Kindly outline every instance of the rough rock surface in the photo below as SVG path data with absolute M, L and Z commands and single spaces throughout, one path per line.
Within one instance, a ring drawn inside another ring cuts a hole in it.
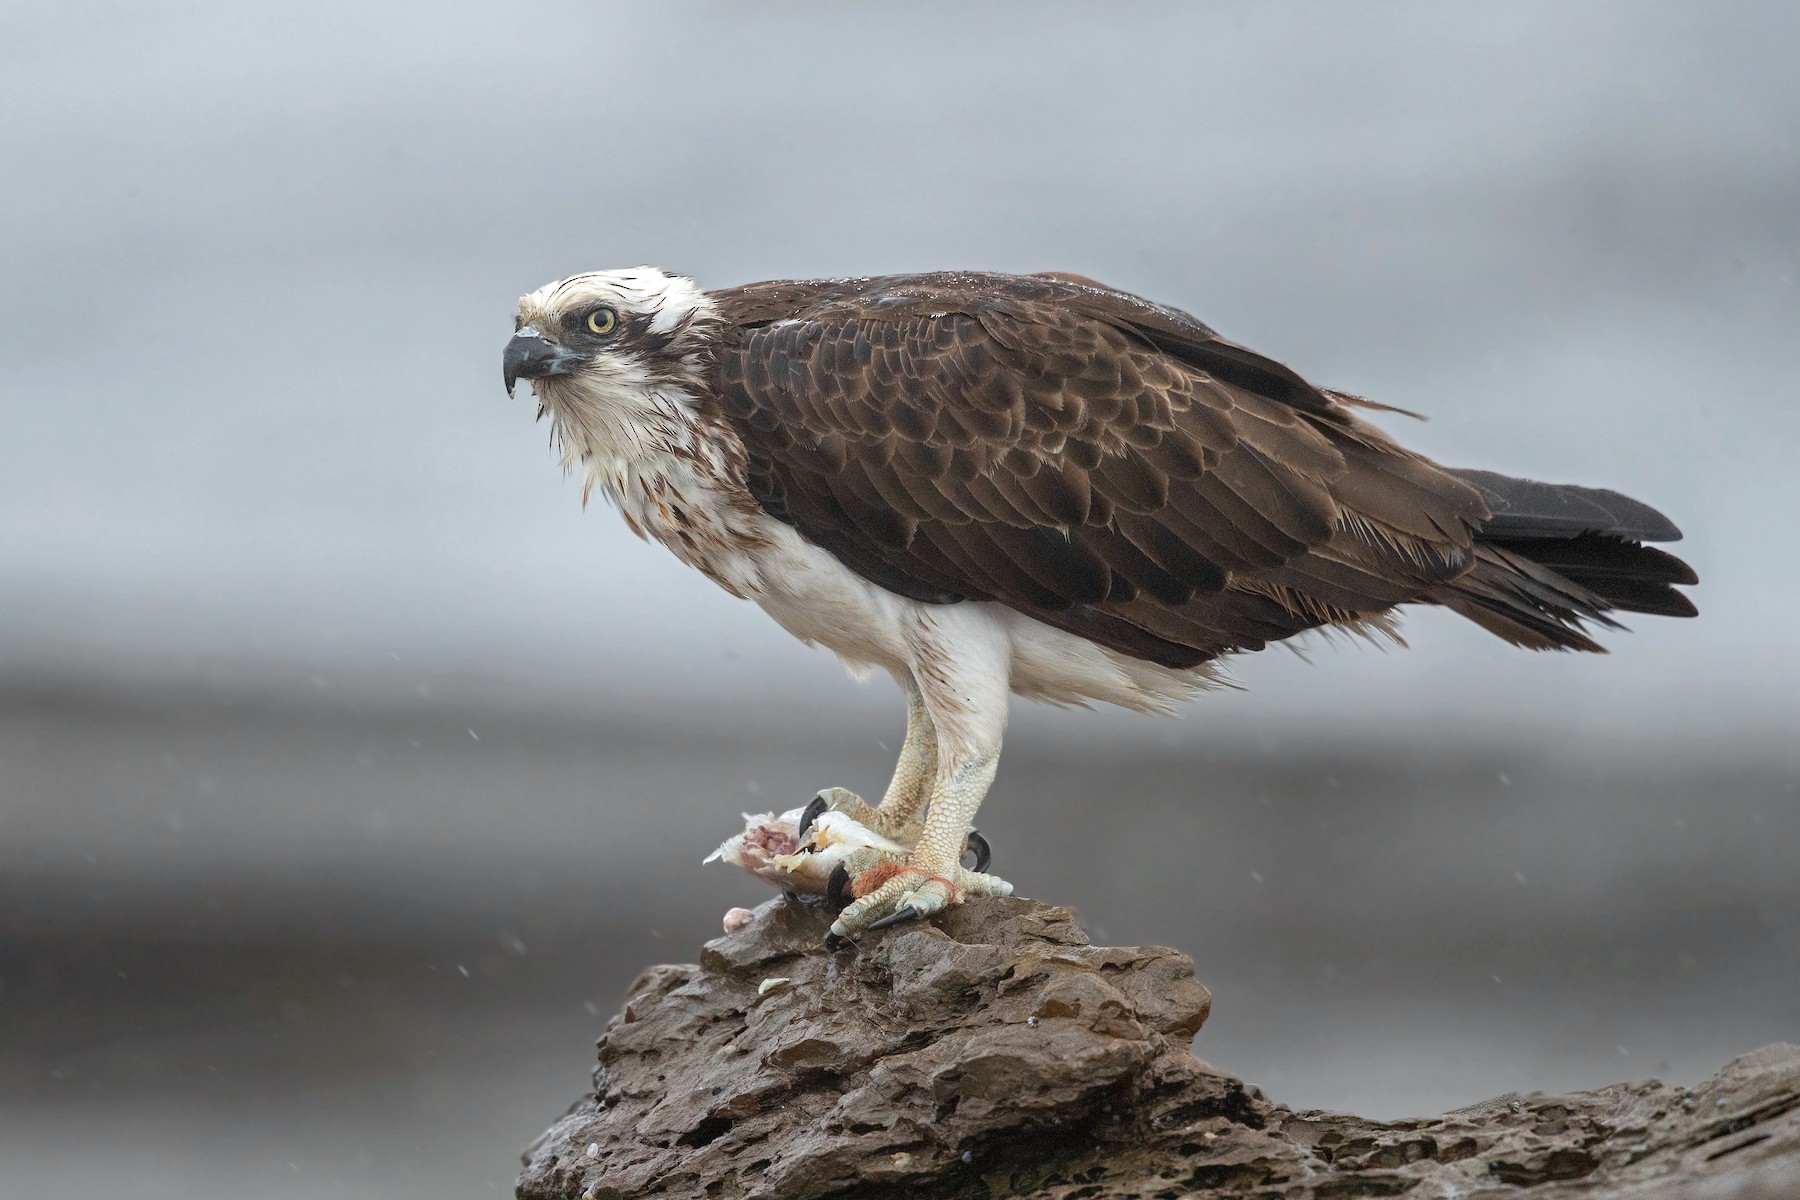
M 1800 1046 L 1773 1046 L 1736 1060 L 1698 1089 L 1637 1082 L 1570 1096 L 1507 1096 L 1437 1118 L 1390 1122 L 1280 1108 L 1240 1081 L 1210 1072 L 1189 1050 L 1211 1004 L 1188 959 L 1169 948 L 1093 948 L 1069 910 L 1016 899 L 969 904 L 927 924 L 866 936 L 856 952 L 823 952 L 824 915 L 782 899 L 766 904 L 746 927 L 706 945 L 699 965 L 653 967 L 637 980 L 600 1042 L 594 1093 L 582 1099 L 528 1150 L 518 1196 L 567 1200 L 723 1198 L 934 1198 L 1277 1197 L 1299 1200 L 1370 1196 L 1783 1200 L 1800 1199 Z

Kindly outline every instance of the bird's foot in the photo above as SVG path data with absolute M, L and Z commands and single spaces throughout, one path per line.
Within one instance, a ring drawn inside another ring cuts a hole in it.
M 852 941 L 858 933 L 875 931 L 908 921 L 926 918 L 973 897 L 1010 896 L 1014 886 L 1001 878 L 957 865 L 936 872 L 891 854 L 865 851 L 838 864 L 828 887 L 828 903 L 848 902 L 834 920 L 826 939 L 828 949 L 836 949 Z M 986 845 L 979 834 L 971 834 L 971 851 L 977 855 L 978 866 L 986 866 Z
M 901 815 L 897 809 L 890 809 L 887 805 L 871 806 L 854 793 L 842 787 L 829 787 L 818 792 L 802 811 L 797 836 L 799 843 L 804 844 L 810 827 L 820 814 L 828 811 L 843 814 L 879 836 L 909 846 L 915 844 L 923 824 L 916 814 Z

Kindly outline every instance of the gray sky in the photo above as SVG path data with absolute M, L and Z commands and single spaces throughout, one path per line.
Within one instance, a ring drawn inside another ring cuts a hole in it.
M 1435 715 L 1466 723 L 1547 723 L 1591 733 L 1789 723 L 1800 702 L 1800 645 L 1792 621 L 1800 369 L 1800 11 L 1788 4 L 1204 5 L 880 7 L 422 3 L 159 6 L 70 2 L 0 7 L 0 671 L 61 687 L 248 687 L 299 697 L 340 690 L 606 704 L 691 697 L 893 707 L 840 685 L 838 668 L 579 498 L 554 465 L 527 399 L 503 396 L 497 363 L 516 295 L 575 270 L 653 262 L 715 287 L 757 278 L 959 267 L 1077 270 L 1179 306 L 1324 383 L 1430 413 L 1430 424 L 1390 423 L 1412 444 L 1449 462 L 1620 488 L 1670 512 L 1702 577 L 1700 622 L 1638 620 L 1607 660 L 1527 656 L 1439 612 L 1412 618 L 1410 654 L 1316 648 L 1311 667 L 1280 650 L 1238 662 L 1253 695 L 1202 702 L 1209 725 L 1353 708 L 1359 721 Z

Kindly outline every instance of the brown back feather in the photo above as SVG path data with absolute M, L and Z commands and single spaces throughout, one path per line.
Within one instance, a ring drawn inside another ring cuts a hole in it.
M 749 450 L 751 490 L 763 507 L 881 586 L 921 600 L 991 599 L 1120 651 L 1177 667 L 1421 598 L 1465 570 L 1486 509 L 1475 489 L 1399 446 L 1288 369 L 1220 338 L 1189 315 L 1073 277 L 947 273 L 860 280 L 764 283 L 712 294 L 726 324 L 715 370 L 720 403 Z

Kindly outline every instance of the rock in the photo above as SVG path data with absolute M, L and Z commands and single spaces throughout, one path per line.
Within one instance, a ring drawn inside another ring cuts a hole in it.
M 1736 1060 L 1697 1090 L 1638 1082 L 1571 1096 L 1507 1096 L 1433 1119 L 1387 1122 L 1277 1107 L 1245 1083 L 1209 1071 L 1189 1050 L 1211 1004 L 1187 957 L 1167 948 L 1093 948 L 1070 910 L 1014 898 L 969 904 L 926 923 L 865 937 L 856 952 L 825 953 L 823 912 L 785 900 L 770 901 L 737 931 L 705 945 L 699 965 L 653 967 L 637 980 L 600 1041 L 594 1093 L 582 1099 L 529 1149 L 516 1194 L 524 1200 L 635 1200 L 639 1197 L 899 1200 L 1222 1196 L 1322 1200 L 1348 1196 L 1469 1197 L 1616 1197 L 1622 1200 L 1789 1200 L 1800 1195 L 1800 1046 L 1773 1046 Z

